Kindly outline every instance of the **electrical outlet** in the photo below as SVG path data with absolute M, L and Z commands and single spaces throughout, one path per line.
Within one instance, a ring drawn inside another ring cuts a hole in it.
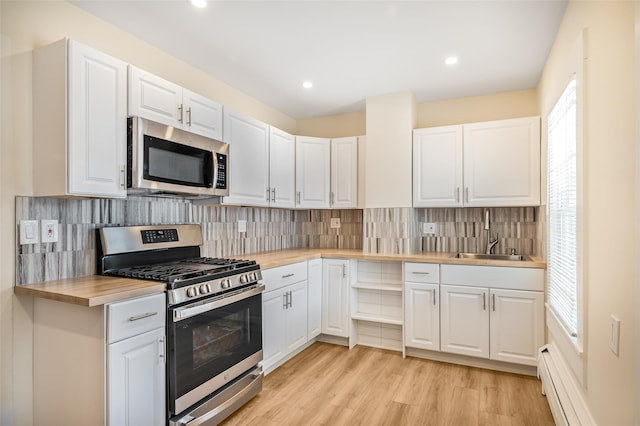
M 422 223 L 422 230 L 423 234 L 427 235 L 431 235 L 436 234 L 436 228 L 437 230 L 436 223 L 428 223 L 424 222 L 426 223 Z
M 29 244 L 34 244 L 39 243 L 38 222 L 37 220 L 20 220 L 20 245 Z
M 245 220 L 238 220 L 238 232 L 243 233 L 245 233 L 247 230 L 247 221 Z
M 611 350 L 615 355 L 619 355 L 619 347 L 620 325 L 620 320 L 612 314 L 610 317 L 610 341 L 609 346 Z
M 50 243 L 58 241 L 58 220 L 41 220 L 41 243 Z
M 341 224 L 340 222 L 340 218 L 331 218 L 330 221 L 330 227 L 333 228 L 340 228 Z

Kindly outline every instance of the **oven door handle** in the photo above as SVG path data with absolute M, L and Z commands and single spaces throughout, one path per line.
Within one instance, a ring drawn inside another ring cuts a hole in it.
M 173 322 L 177 322 L 208 311 L 229 305 L 236 302 L 262 293 L 265 289 L 265 284 L 262 282 L 258 282 L 258 284 L 252 287 L 218 297 L 210 302 L 196 305 L 187 306 L 175 309 L 173 313 Z
M 263 377 L 262 368 L 260 367 L 251 372 L 252 381 L 235 395 L 214 409 L 199 417 L 194 418 L 190 416 L 185 417 L 186 422 L 179 421 L 177 425 L 186 426 L 198 426 L 205 425 L 211 420 L 213 420 L 222 413 L 238 404 L 242 404 L 243 399 L 250 398 L 252 397 L 252 393 L 256 393 L 256 386 L 260 386 L 257 390 L 261 389 L 261 383 Z

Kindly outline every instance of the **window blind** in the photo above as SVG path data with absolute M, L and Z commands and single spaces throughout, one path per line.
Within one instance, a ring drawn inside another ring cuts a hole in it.
M 549 304 L 571 336 L 578 337 L 578 323 L 577 238 L 577 156 L 576 121 L 577 117 L 576 102 L 576 80 L 574 75 L 548 117 L 548 258 L 548 298 Z

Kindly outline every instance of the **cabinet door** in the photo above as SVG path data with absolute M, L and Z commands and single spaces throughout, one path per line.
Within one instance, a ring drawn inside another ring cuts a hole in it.
M 315 259 L 308 262 L 308 318 L 307 322 L 308 326 L 308 339 L 312 339 L 321 333 L 322 323 L 322 259 Z
M 330 259 L 323 259 L 322 318 L 322 333 L 342 337 L 349 337 L 349 301 L 348 297 L 349 269 L 348 261 L 344 260 Z
M 182 87 L 136 67 L 129 66 L 129 115 L 140 116 L 161 123 L 177 127 L 182 127 L 183 116 L 182 103 Z
M 329 208 L 330 182 L 330 139 L 310 137 L 296 137 L 296 207 L 301 208 Z
M 164 351 L 164 329 L 158 329 L 108 345 L 107 376 L 107 424 L 115 426 L 161 425 L 165 425 L 165 374 Z
M 538 292 L 495 289 L 491 289 L 491 316 L 490 320 L 491 352 L 491 359 L 529 365 L 536 365 L 538 350 L 544 343 L 544 292 Z
M 288 294 L 289 304 L 286 310 L 286 319 L 285 323 L 286 331 L 286 353 L 290 352 L 307 342 L 307 280 L 287 287 L 286 291 Z
M 273 365 L 285 356 L 285 312 L 287 301 L 284 288 L 264 293 L 263 294 L 263 364 L 265 371 Z
M 183 88 L 183 94 L 182 98 L 184 113 L 183 126 L 186 130 L 221 141 L 223 137 L 222 130 L 223 115 L 222 112 L 222 105 L 216 102 L 198 94 Z
M 269 149 L 269 185 L 271 193 L 270 200 L 270 205 L 274 207 L 287 208 L 295 208 L 295 137 L 290 134 L 276 128 L 270 126 Z
M 405 346 L 425 349 L 436 350 L 440 349 L 439 297 L 437 284 L 430 284 L 407 282 L 405 284 Z
M 488 289 L 471 287 L 440 285 L 441 299 L 441 351 L 485 358 L 489 358 L 489 328 Z
M 224 198 L 224 203 L 228 204 L 252 206 L 267 206 L 270 195 L 268 186 L 269 170 L 269 126 L 261 122 L 244 115 L 225 109 L 224 114 L 224 141 L 229 143 L 229 196 Z
M 76 195 L 119 197 L 126 197 L 125 165 L 126 161 L 126 133 L 127 65 L 121 61 L 95 50 L 69 40 L 68 49 L 68 139 L 67 190 L 69 194 Z
M 540 121 L 539 117 L 524 118 L 464 125 L 464 180 L 466 188 L 466 206 L 528 206 L 540 204 Z
M 463 152 L 462 125 L 413 130 L 413 207 L 458 207 L 463 205 Z
M 358 142 L 357 137 L 346 137 L 331 140 L 331 208 L 356 208 L 358 204 Z

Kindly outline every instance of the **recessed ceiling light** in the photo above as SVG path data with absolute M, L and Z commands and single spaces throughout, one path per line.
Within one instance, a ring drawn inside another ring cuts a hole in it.
M 207 0 L 190 0 L 190 2 L 194 7 L 201 8 L 205 8 L 207 5 Z
M 313 87 L 313 83 L 310 81 L 304 81 L 302 84 L 303 87 L 307 89 L 309 89 Z
M 454 65 L 458 62 L 458 58 L 454 56 L 452 56 L 445 59 L 445 64 L 450 65 Z

